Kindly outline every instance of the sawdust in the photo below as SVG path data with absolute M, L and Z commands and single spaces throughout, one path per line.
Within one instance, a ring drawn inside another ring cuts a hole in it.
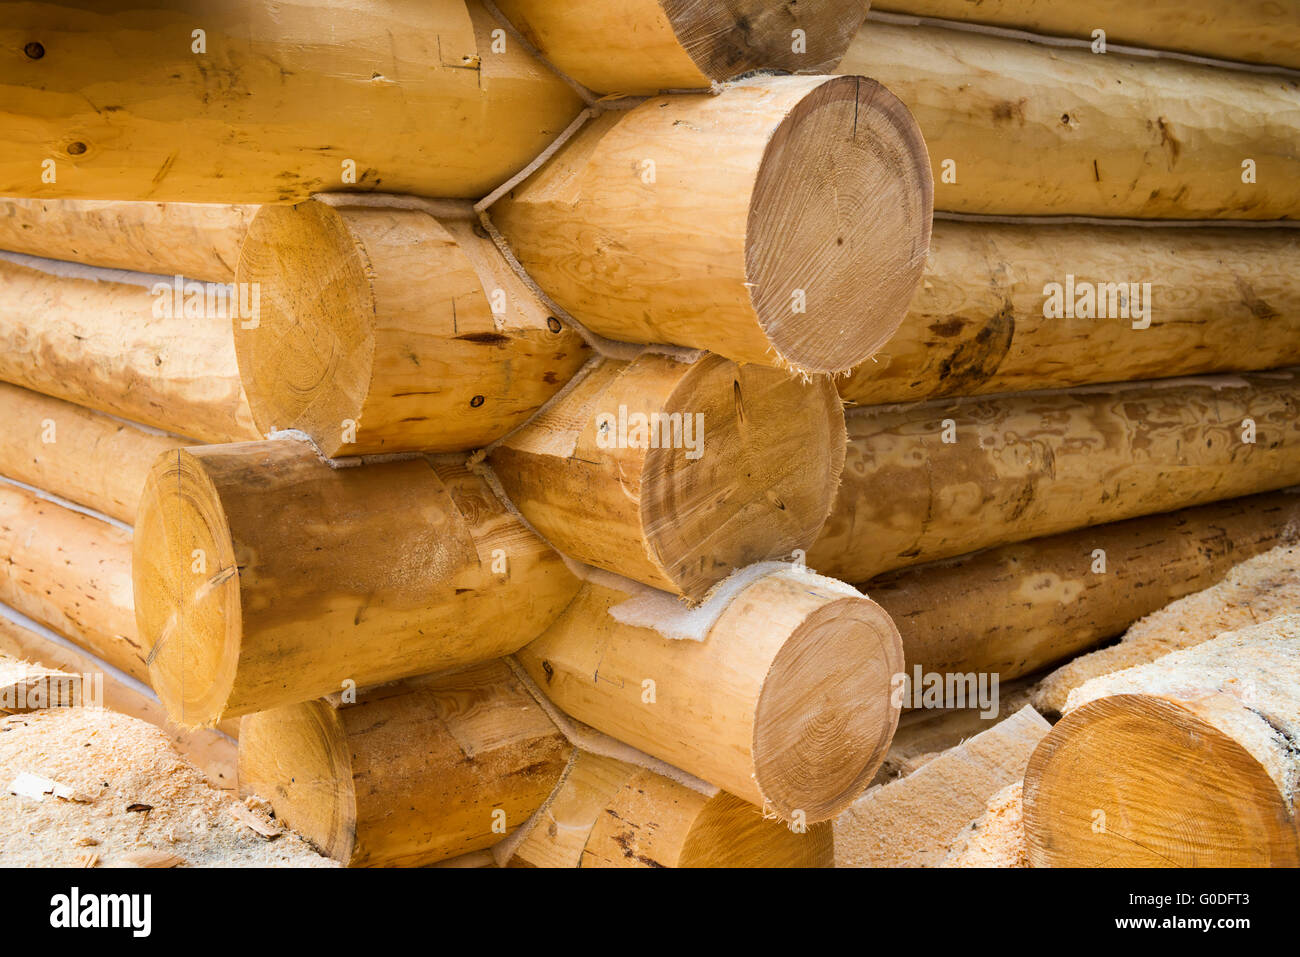
M 1153 661 L 1168 653 L 1202 644 L 1221 634 L 1281 616 L 1300 612 L 1300 545 L 1282 545 L 1233 567 L 1221 583 L 1173 602 L 1131 626 L 1118 644 L 1081 656 L 1046 676 L 1033 694 L 1033 704 L 1041 711 L 1049 714 L 1063 712 L 1071 690 L 1094 678 Z
M 1024 829 L 1022 795 L 1024 781 L 1016 781 L 995 793 L 989 800 L 984 813 L 960 832 L 949 847 L 948 854 L 940 866 L 952 868 L 1021 868 L 1030 866 Z
M 56 708 L 0 717 L 0 866 L 337 866 L 290 831 L 269 839 L 259 832 L 279 830 L 261 805 L 248 806 L 207 784 L 201 773 L 174 751 L 165 733 L 151 724 L 101 708 Z M 24 774 L 57 783 L 67 799 L 48 793 L 39 798 L 11 793 L 9 785 Z M 248 815 L 262 822 L 260 830 L 250 826 Z
M 1007 719 L 935 757 L 907 776 L 870 789 L 834 821 L 836 867 L 931 867 L 943 864 L 953 841 L 985 809 L 991 797 L 1009 785 L 1022 780 L 1031 754 L 1051 728 L 1031 707 L 1024 707 Z

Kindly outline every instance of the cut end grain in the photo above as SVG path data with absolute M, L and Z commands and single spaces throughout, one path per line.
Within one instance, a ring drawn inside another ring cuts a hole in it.
M 829 377 L 819 376 L 806 383 L 775 369 L 737 364 L 712 355 L 690 367 L 665 404 L 666 414 L 696 417 L 699 455 L 664 446 L 647 451 L 641 477 L 641 520 L 651 557 L 678 594 L 697 601 L 734 570 L 810 548 L 830 512 L 845 456 L 846 436 L 842 406 Z
M 704 76 L 717 82 L 759 69 L 806 73 L 824 73 L 833 70 L 845 53 L 857 27 L 861 25 L 870 3 L 859 0 L 805 0 L 799 3 L 775 3 L 770 0 L 732 0 L 726 3 L 700 3 L 695 0 L 664 0 L 664 10 L 680 43 Z M 805 38 L 806 49 L 798 53 L 792 39 L 798 30 Z
M 833 830 L 829 822 L 815 823 L 800 833 L 783 822 L 764 817 L 762 810 L 726 792 L 720 792 L 705 803 L 693 821 L 683 843 L 678 867 L 701 868 L 822 868 L 834 866 Z
M 1066 714 L 1034 753 L 1025 776 L 1025 823 L 1031 859 L 1035 866 L 1295 866 L 1300 865 L 1300 835 L 1294 810 L 1300 770 L 1295 743 L 1300 737 L 1300 616 L 1283 616 L 1162 657 L 1157 661 L 1091 680 L 1070 694 Z
M 309 434 L 327 456 L 339 453 L 345 421 L 359 422 L 371 381 L 375 356 L 374 322 L 377 310 L 373 286 L 376 273 L 363 244 L 358 241 L 339 210 L 323 203 L 307 202 L 292 206 L 264 205 L 252 222 L 242 248 L 237 275 L 241 283 L 256 283 L 260 289 L 260 314 L 254 327 L 238 317 L 232 323 L 240 373 L 256 425 L 263 433 L 294 428 Z M 420 212 L 393 210 L 383 214 L 424 227 L 425 231 L 441 230 L 432 218 Z
M 240 790 L 272 802 L 278 815 L 328 857 L 345 862 L 352 860 L 356 839 L 356 804 L 349 746 L 337 709 L 324 699 L 268 710 L 240 722 Z
M 173 720 L 183 727 L 208 726 L 220 719 L 234 682 L 241 640 L 241 620 L 238 572 L 229 528 L 218 491 L 205 469 L 189 450 L 177 449 L 161 455 L 148 476 L 138 515 L 133 544 L 133 575 L 138 633 L 152 645 L 148 654 L 150 681 Z
M 1035 866 L 1183 867 L 1188 866 L 1297 866 L 1297 833 L 1289 810 L 1265 769 L 1241 744 L 1177 702 L 1156 695 L 1126 694 L 1101 698 L 1079 708 L 1061 720 L 1031 760 L 1027 774 L 1026 825 L 1030 834 L 1030 854 Z
M 877 82 L 863 77 L 840 77 L 819 85 L 793 107 L 774 132 L 764 154 L 751 200 L 746 239 L 746 271 L 751 280 L 750 293 L 758 320 L 780 362 L 798 370 L 837 373 L 856 367 L 884 345 L 899 327 L 920 280 L 930 241 L 934 191 L 927 150 L 919 129 L 904 103 Z
M 897 725 L 900 710 L 892 695 L 893 677 L 904 669 L 901 641 L 892 620 L 876 603 L 864 598 L 846 598 L 817 606 L 792 630 L 768 670 L 754 716 L 754 782 L 770 810 L 786 820 L 822 821 L 834 817 L 862 793 L 884 758 Z

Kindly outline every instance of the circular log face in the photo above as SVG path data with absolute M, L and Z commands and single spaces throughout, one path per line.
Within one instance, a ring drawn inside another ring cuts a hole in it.
M 902 103 L 875 81 L 860 77 L 756 76 L 725 85 L 718 95 L 656 95 L 631 109 L 601 113 L 527 180 L 493 206 L 492 217 L 525 269 L 549 296 L 595 333 L 624 342 L 665 343 L 703 349 L 737 361 L 817 373 L 843 373 L 867 360 L 899 327 L 920 278 L 930 239 L 933 187 L 927 152 L 919 129 Z
M 313 843 L 324 854 L 346 864 L 352 860 L 357 838 L 356 800 L 352 771 L 352 759 L 337 709 L 323 699 L 251 714 L 239 724 L 239 778 L 241 790 L 271 800 L 277 817 Z
M 685 868 L 773 868 L 777 867 L 818 868 L 834 866 L 833 837 L 832 825 L 828 822 L 811 825 L 804 831 L 793 830 L 786 822 L 764 817 L 761 809 L 725 792 L 721 792 L 705 804 L 695 818 L 684 840 L 677 866 Z
M 778 370 L 737 364 L 715 356 L 697 362 L 679 383 L 664 406 L 667 413 L 694 422 L 698 450 L 666 447 L 648 449 L 641 477 L 641 519 L 648 550 L 680 594 L 696 600 L 734 570 L 759 561 L 788 557 L 796 549 L 807 548 L 817 535 L 831 509 L 846 450 L 843 412 L 830 377 L 818 376 L 805 383 Z
M 893 677 L 904 669 L 898 630 L 885 612 L 873 602 L 862 598 L 848 598 L 817 607 L 794 631 L 774 659 L 763 686 L 754 720 L 754 778 L 766 803 L 784 819 L 814 821 L 829 819 L 858 797 L 882 761 L 897 726 L 899 711 L 891 693 Z
M 835 372 L 861 362 L 886 343 L 901 324 L 924 267 L 931 233 L 933 186 L 927 150 L 918 127 L 903 102 L 874 80 L 855 76 L 837 78 L 814 89 L 789 112 L 769 140 L 750 204 L 745 255 L 751 296 L 758 320 L 777 356 L 798 369 Z
M 148 652 L 151 681 L 171 718 L 182 726 L 204 725 L 220 714 L 234 682 L 241 632 L 241 610 L 238 573 L 229 529 L 219 495 L 209 476 L 189 452 L 179 449 L 161 456 L 147 478 L 134 530 L 133 559 L 134 598 L 139 636 L 153 645 Z
M 240 283 L 257 283 L 260 288 L 260 314 L 254 328 L 237 318 L 232 324 L 240 373 L 257 426 L 265 435 L 276 429 L 300 428 L 319 442 L 341 434 L 347 420 L 358 424 L 370 385 L 375 349 L 373 322 L 375 311 L 372 284 L 374 272 L 364 247 L 356 241 L 339 212 L 324 203 L 309 202 L 294 206 L 264 206 L 253 221 L 242 250 L 238 273 Z
M 1107 867 L 1191 867 L 1296 866 L 1300 861 L 1300 832 L 1274 780 L 1243 746 L 1179 703 L 1151 695 L 1115 695 L 1088 702 L 1063 718 L 1032 755 L 1025 777 L 1024 815 L 1030 860 L 1034 866 Z
M 722 790 L 710 797 L 650 771 L 624 766 L 628 775 L 603 804 L 598 801 L 592 806 L 599 807 L 582 848 L 581 868 L 615 868 L 833 867 L 833 835 L 830 823 L 813 824 L 801 830 L 764 814 L 764 810 Z
M 703 75 L 717 82 L 759 69 L 809 73 L 829 72 L 839 62 L 858 26 L 862 23 L 870 3 L 859 0 L 802 0 L 796 4 L 769 0 L 729 0 L 723 3 L 701 3 L 696 0 L 664 0 L 664 8 L 677 38 Z
M 263 307 L 256 323 L 234 320 L 234 335 L 241 374 L 254 416 L 262 430 L 297 429 L 307 433 L 325 456 L 333 457 L 407 451 L 460 451 L 487 445 L 536 412 L 587 359 L 587 347 L 576 331 L 563 328 L 516 278 L 490 240 L 475 234 L 465 207 L 440 220 L 421 209 L 339 206 L 313 201 L 294 207 L 264 207 L 255 219 L 240 257 L 239 281 L 259 286 Z

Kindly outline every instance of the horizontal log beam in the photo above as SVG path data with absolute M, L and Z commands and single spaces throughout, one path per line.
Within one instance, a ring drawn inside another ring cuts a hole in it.
M 1300 484 L 1300 373 L 1286 371 L 1097 386 L 1062 392 L 1043 392 L 859 409 L 847 417 L 849 447 L 837 501 L 820 538 L 807 557 L 809 566 L 832 577 L 861 582 L 889 570 L 1066 531 Z
M 844 399 L 863 406 L 955 395 L 989 394 L 1220 372 L 1236 372 L 1275 368 L 1300 362 L 1300 289 L 1292 279 L 1300 269 L 1300 229 L 1154 228 L 971 223 L 936 221 L 924 276 L 901 327 L 878 353 L 837 384 Z
M 421 458 L 332 469 L 304 442 L 283 440 L 188 448 L 162 455 L 148 478 L 135 529 L 133 568 L 139 633 L 149 649 L 151 682 L 174 720 L 188 727 L 327 695 L 352 683 L 364 686 L 482 661 L 513 652 L 544 630 L 570 600 L 580 585 L 557 554 L 519 522 L 482 479 L 455 462 L 435 462 Z
M 259 438 L 240 381 L 230 330 L 231 310 L 244 314 L 238 297 L 227 297 L 225 288 L 141 274 L 126 277 L 48 260 L 25 260 L 22 264 L 0 257 L 0 292 L 10 305 L 0 312 L 0 380 L 199 441 L 217 442 Z
M 894 619 L 902 638 L 908 673 L 995 673 L 1003 684 L 1087 650 L 1175 600 L 1216 583 L 1236 565 L 1292 538 L 1300 529 L 1300 494 L 1280 491 L 1117 522 L 993 548 L 955 559 L 903 569 L 876 578 L 861 587 Z
M 838 68 L 844 73 L 871 76 L 892 90 L 910 109 L 925 136 L 934 170 L 936 209 L 963 213 L 1015 215 L 1075 215 L 1151 219 L 1275 220 L 1300 218 L 1300 159 L 1293 147 L 1300 132 L 1300 106 L 1294 80 L 1174 61 L 1117 57 L 932 27 L 898 26 L 868 21 Z

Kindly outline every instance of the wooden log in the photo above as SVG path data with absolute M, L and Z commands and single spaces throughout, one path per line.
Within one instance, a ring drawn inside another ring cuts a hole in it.
M 1025 225 L 938 221 L 935 226 L 923 280 L 900 328 L 877 354 L 837 384 L 846 401 L 867 405 L 958 395 L 998 393 L 1217 372 L 1238 372 L 1280 367 L 1300 362 L 1300 292 L 1292 278 L 1300 268 L 1300 233 L 1294 230 Z M 1072 307 L 1066 316 L 1048 307 L 1048 285 L 1060 284 L 1063 303 L 1068 275 L 1077 296 L 1104 295 L 1087 318 Z
M 963 213 L 1023 215 L 1072 214 L 1123 218 L 1272 220 L 1300 218 L 1300 159 L 1293 147 L 1300 127 L 1300 104 L 1294 79 L 1248 74 L 1182 62 L 1124 58 L 930 27 L 866 23 L 840 65 L 841 73 L 870 75 L 894 91 L 911 110 L 925 136 L 935 171 L 935 208 Z M 1245 182 L 1244 161 L 1253 161 L 1251 182 Z M 942 175 L 945 163 L 956 163 L 948 179 Z
M 873 6 L 878 10 L 977 23 L 1093 42 L 1095 29 L 1104 29 L 1107 44 L 1160 49 L 1229 60 L 1300 68 L 1300 5 L 1293 0 L 1254 0 L 1224 5 L 1212 0 L 1149 0 L 1139 5 L 1116 0 L 1095 0 L 1086 6 L 1054 3 L 1049 0 L 982 0 L 976 4 L 965 0 L 880 0 Z
M 0 380 L 197 440 L 217 442 L 259 437 L 241 387 L 229 328 L 228 301 L 207 293 L 224 287 L 193 285 L 179 297 L 173 283 L 139 273 L 125 282 L 123 273 L 96 274 L 93 270 L 48 260 L 24 260 L 23 265 L 0 257 L 0 288 L 10 305 L 0 313 Z M 186 298 L 194 305 L 188 312 L 184 307 Z
M 1289 541 L 1234 566 L 1220 582 L 1173 602 L 1130 626 L 1119 642 L 1075 658 L 1040 680 L 1034 688 L 1033 703 L 1046 714 L 1063 712 L 1070 691 L 1091 679 L 1153 661 L 1168 653 L 1201 644 L 1221 634 L 1300 609 L 1300 544 L 1294 544 L 1300 531 L 1286 514 L 1277 516 L 1280 527 L 1279 539 Z
M 237 750 L 235 742 L 225 731 L 238 728 L 183 730 L 168 722 L 163 708 L 157 699 L 105 669 L 103 663 L 78 649 L 59 645 L 0 614 L 0 653 L 44 669 L 58 670 L 53 673 L 78 678 L 81 683 L 80 703 L 89 704 L 97 696 L 103 707 L 153 724 L 166 732 L 175 748 L 203 773 L 213 787 L 229 790 L 236 786 Z M 93 693 L 84 692 L 88 685 Z
M 54 504 L 10 483 L 0 482 L 0 587 L 0 601 L 70 640 L 134 678 L 147 681 L 146 650 L 137 637 L 132 601 L 131 533 L 94 517 Z
M 710 350 L 733 360 L 835 373 L 856 366 L 884 343 L 900 322 L 919 278 L 929 237 L 933 190 L 923 140 L 903 105 L 878 83 L 864 78 L 758 77 L 728 86 L 722 93 L 655 97 L 630 110 L 601 113 L 532 176 L 493 206 L 491 215 L 524 267 L 551 298 L 589 328 L 604 336 L 628 342 L 667 343 Z
M 591 90 L 604 93 L 651 94 L 664 90 L 700 89 L 758 69 L 817 74 L 832 72 L 864 17 L 870 4 L 864 0 L 806 0 L 798 5 L 761 0 L 721 3 L 684 3 L 673 0 L 586 0 L 557 4 L 541 0 L 498 0 L 497 7 L 549 62 Z
M 513 652 L 546 628 L 573 596 L 579 584 L 557 554 L 526 529 L 480 479 L 456 463 L 415 459 L 336 469 L 324 464 L 304 441 L 274 441 L 181 449 L 160 456 L 147 481 L 136 525 L 133 563 L 139 633 L 149 647 L 151 682 L 174 720 L 189 727 L 326 695 L 351 682 L 363 686 L 481 661 Z
M 0 444 L 0 475 L 38 488 L 130 524 L 133 520 L 149 467 L 161 452 L 184 445 L 182 441 L 82 407 L 0 382 L 0 421 L 6 422 L 6 441 Z
M 1024 822 L 1032 866 L 1300 867 L 1300 826 L 1297 822 L 1296 782 L 1300 777 L 1300 756 L 1294 744 L 1300 735 L 1300 616 L 1291 615 L 1248 627 L 1142 666 L 1092 680 L 1070 694 L 1066 714 L 1034 752 L 1024 779 Z
M 849 449 L 837 503 L 807 563 L 819 572 L 848 581 L 865 581 L 884 571 L 1041 536 L 1285 487 L 1300 482 L 1300 380 L 1294 370 L 1233 376 L 1094 386 L 1068 392 L 1046 392 L 857 410 L 848 416 Z
M 233 282 L 240 246 L 257 207 L 246 205 L 6 198 L 0 198 L 0 249 L 46 258 L 83 263 L 94 266 L 225 283 Z
M 477 234 L 468 216 L 439 219 L 415 209 L 342 207 L 311 201 L 297 206 L 264 206 L 253 222 L 240 259 L 239 282 L 259 285 L 262 305 L 259 323 L 233 322 L 236 354 L 254 418 L 264 433 L 291 428 L 303 430 L 330 457 L 411 450 L 454 451 L 482 447 L 524 421 L 577 371 L 591 353 L 581 337 L 549 314 L 512 271 L 490 240 Z
M 868 791 L 835 820 L 836 867 L 933 867 L 942 863 L 951 841 L 983 808 L 993 793 L 1019 779 L 1035 747 L 1049 731 L 1049 724 L 1029 706 L 932 759 L 910 775 Z
M 844 457 L 843 409 L 829 376 L 818 376 L 806 382 L 775 369 L 737 364 L 713 355 L 688 364 L 662 355 L 644 355 L 632 362 L 604 361 L 583 372 L 584 377 L 541 415 L 510 435 L 489 453 L 492 466 L 511 502 L 550 543 L 573 558 L 696 601 L 735 569 L 809 548 L 829 513 Z
M 1300 494 L 1281 491 L 1104 525 L 995 548 L 951 560 L 908 568 L 875 578 L 861 588 L 887 611 L 899 628 L 908 672 L 919 666 L 923 673 L 993 673 L 1004 682 L 1061 661 L 1118 634 L 1172 601 L 1214 584 L 1238 564 L 1300 533 Z
M 589 583 L 549 630 L 518 653 L 520 662 L 548 696 L 571 716 L 790 821 L 818 822 L 832 817 L 864 789 L 882 760 L 898 720 L 898 707 L 889 694 L 893 677 L 901 671 L 901 652 L 895 627 L 876 604 L 843 585 L 784 568 L 775 571 L 759 566 L 721 587 L 718 594 L 698 611 L 682 613 L 667 594 L 635 594 L 613 586 Z
M 636 868 L 671 867 L 831 867 L 833 860 L 833 837 L 829 823 L 812 824 L 800 831 L 763 816 L 760 809 L 725 792 L 707 796 L 661 775 L 609 758 L 580 751 L 571 769 L 541 817 L 516 850 L 511 866 L 533 867 Z
M 233 203 L 295 202 L 328 190 L 382 191 L 433 196 L 480 197 L 525 166 L 577 115 L 583 103 L 569 86 L 515 43 L 495 44 L 491 33 L 501 27 L 478 3 L 452 0 L 377 6 L 342 0 L 240 0 L 216 8 L 202 0 L 92 0 L 69 4 L 35 3 L 13 10 L 0 33 L 0 46 L 13 52 L 0 67 L 0 131 L 9 148 L 0 164 L 0 194 L 16 196 Z
M 503 662 L 487 662 L 446 675 L 422 677 L 357 692 L 355 703 L 343 703 L 335 696 L 246 715 L 241 722 L 239 769 L 241 791 L 270 801 L 278 817 L 328 855 L 351 866 L 421 866 L 494 845 L 527 820 L 557 785 L 573 749 Z

